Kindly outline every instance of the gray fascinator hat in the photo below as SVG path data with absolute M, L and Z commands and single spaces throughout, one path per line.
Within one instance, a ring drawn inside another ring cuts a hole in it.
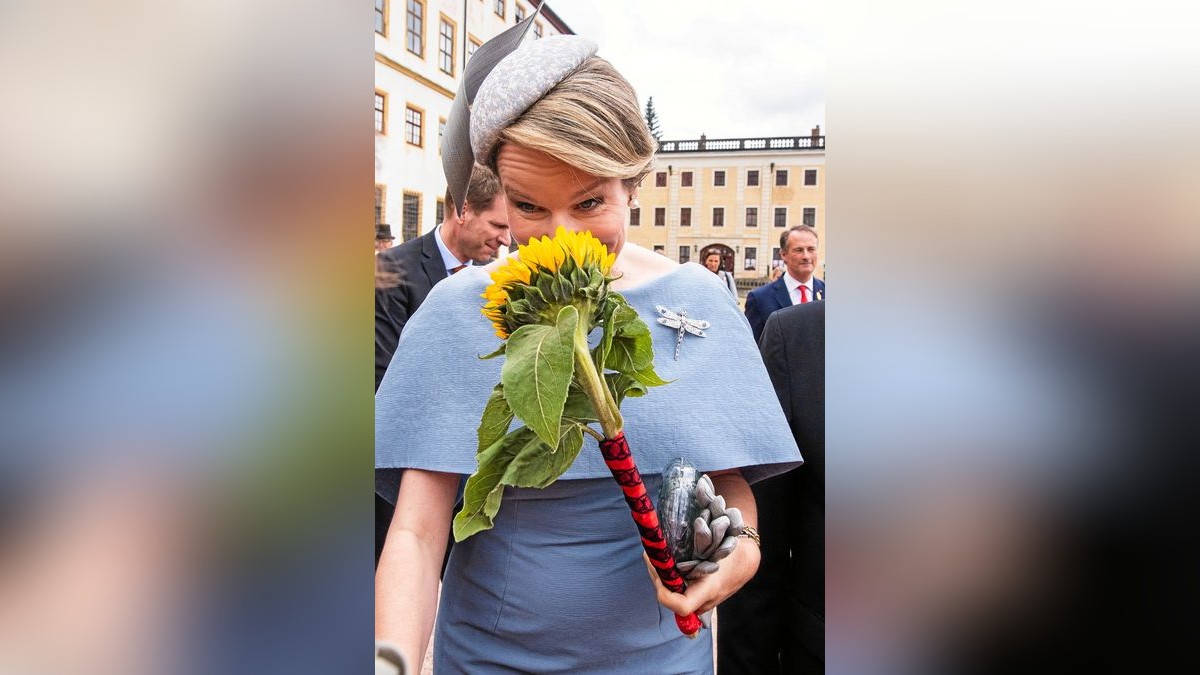
M 540 11 L 539 4 L 538 11 L 480 46 L 465 68 L 463 78 L 451 107 L 443 140 L 442 161 L 448 187 L 457 212 L 461 214 L 474 163 L 486 164 L 503 130 L 588 58 L 596 53 L 597 47 L 592 40 L 572 35 L 557 35 L 521 43 L 529 27 Z

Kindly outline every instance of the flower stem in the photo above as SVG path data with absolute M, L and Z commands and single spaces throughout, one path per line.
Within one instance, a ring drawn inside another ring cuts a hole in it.
M 612 400 L 602 374 L 596 369 L 587 346 L 586 322 L 580 321 L 574 339 L 574 354 L 576 370 L 580 385 L 593 405 L 605 437 L 614 438 L 622 431 L 623 423 L 618 408 Z

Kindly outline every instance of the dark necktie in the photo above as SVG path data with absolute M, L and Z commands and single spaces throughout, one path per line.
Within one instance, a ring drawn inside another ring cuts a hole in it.
M 468 266 L 465 264 L 461 264 L 456 267 L 452 268 L 449 272 L 451 275 L 456 273 Z

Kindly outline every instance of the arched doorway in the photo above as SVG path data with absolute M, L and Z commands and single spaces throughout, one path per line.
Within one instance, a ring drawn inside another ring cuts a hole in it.
M 734 250 L 726 245 L 718 243 L 712 243 L 701 248 L 699 257 L 697 261 L 703 265 L 704 261 L 711 252 L 717 252 L 721 254 L 721 270 L 734 272 Z

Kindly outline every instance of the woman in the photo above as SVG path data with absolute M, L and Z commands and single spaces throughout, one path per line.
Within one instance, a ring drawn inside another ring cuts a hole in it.
M 758 547 L 745 538 L 715 572 L 692 582 L 685 595 L 670 594 L 648 573 L 632 518 L 593 440 L 588 439 L 572 467 L 545 490 L 506 488 L 495 526 L 455 545 L 446 568 L 439 606 L 437 578 L 460 482 L 475 469 L 475 429 L 502 363 L 478 358 L 498 345 L 490 322 L 479 312 L 490 269 L 468 269 L 436 286 L 407 326 L 377 396 L 376 443 L 377 491 L 397 505 L 376 578 L 376 638 L 395 644 L 411 663 L 421 663 L 437 611 L 434 663 L 437 673 L 518 672 L 712 672 L 711 633 L 689 641 L 678 632 L 673 615 L 708 611 L 741 587 L 757 571 Z M 589 231 L 617 254 L 613 285 L 651 326 L 657 371 L 672 383 L 622 404 L 625 432 L 652 495 L 657 493 L 661 468 L 680 455 L 710 475 L 728 505 L 740 508 L 748 525 L 757 524 L 749 483 L 795 466 L 801 461 L 746 324 L 712 276 L 695 266 L 678 264 L 624 240 L 639 181 L 650 169 L 655 151 L 632 88 L 607 62 L 594 56 L 595 45 L 577 36 L 552 36 L 524 44 L 500 62 L 479 88 L 470 115 L 471 152 L 462 161 L 479 161 L 496 171 L 505 192 L 512 236 L 520 243 L 554 232 L 556 226 Z M 688 337 L 675 361 L 676 332 L 653 322 L 656 304 L 713 323 L 706 338 Z M 723 359 L 740 403 L 714 402 L 709 394 L 714 360 Z
M 705 257 L 704 262 L 704 266 L 719 277 L 726 286 L 735 299 L 737 295 L 736 285 L 732 273 L 721 269 L 721 254 L 717 251 L 711 251 Z

